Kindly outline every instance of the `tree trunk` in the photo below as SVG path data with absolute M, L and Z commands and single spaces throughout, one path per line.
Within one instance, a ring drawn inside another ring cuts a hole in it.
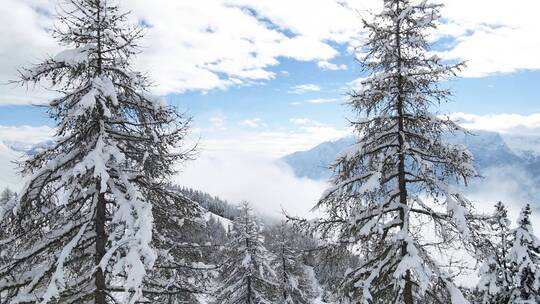
M 103 193 L 98 193 L 98 199 L 96 209 L 95 225 L 96 237 L 96 248 L 95 263 L 97 267 L 95 275 L 95 283 L 96 287 L 95 294 L 95 304 L 106 304 L 106 289 L 105 276 L 103 270 L 98 266 L 101 260 L 105 254 L 105 248 L 107 237 L 105 230 L 106 213 L 105 211 L 106 205 L 105 201 L 105 197 Z
M 396 48 L 397 52 L 398 92 L 397 101 L 398 123 L 398 133 L 399 155 L 398 176 L 399 200 L 402 207 L 400 209 L 399 214 L 401 222 L 400 229 L 408 229 L 407 216 L 405 208 L 407 204 L 407 193 L 404 146 L 405 148 L 404 138 L 404 97 L 403 78 L 401 72 L 402 68 L 401 45 L 400 20 L 398 20 L 396 24 Z M 412 304 L 414 303 L 410 270 L 407 270 L 405 276 L 405 284 L 403 292 L 403 300 L 405 304 Z M 408 254 L 407 243 L 403 242 L 401 246 L 401 256 L 403 257 Z M 401 13 L 399 5 L 401 0 L 396 0 L 396 10 L 400 15 Z
M 105 228 L 106 220 L 106 207 L 105 194 L 101 192 L 100 182 L 98 179 L 97 186 L 98 198 L 96 208 L 95 226 L 96 236 L 96 248 L 95 263 L 97 267 L 95 275 L 95 286 L 96 288 L 94 298 L 96 304 L 106 304 L 106 283 L 104 270 L 99 267 L 99 265 L 106 251 L 106 245 L 107 237 Z M 99 76 L 102 72 L 101 36 L 101 5 L 100 0 L 96 0 L 98 6 L 97 13 L 98 26 L 97 27 L 97 42 L 98 64 L 96 72 Z M 103 115 L 103 110 L 98 102 L 99 115 L 98 119 L 101 119 Z
M 287 281 L 286 263 L 285 254 L 285 249 L 283 244 L 282 249 L 282 263 L 283 279 L 282 277 L 283 291 L 282 289 L 283 300 L 285 301 L 287 297 L 286 287 Z
M 246 249 L 249 253 L 250 249 L 249 235 L 248 218 L 248 212 L 246 209 L 245 220 L 245 228 L 246 238 L 245 242 L 246 246 Z M 252 300 L 251 273 L 250 273 L 247 278 L 247 304 L 252 304 Z

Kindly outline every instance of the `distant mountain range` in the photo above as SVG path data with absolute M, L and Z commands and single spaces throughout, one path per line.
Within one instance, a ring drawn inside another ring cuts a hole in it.
M 527 193 L 526 197 L 539 197 L 540 191 L 540 137 L 534 136 L 499 134 L 494 132 L 474 131 L 472 135 L 461 135 L 449 138 L 448 142 L 463 144 L 468 147 L 475 157 L 475 166 L 481 175 L 487 174 L 491 175 L 500 173 L 500 179 L 503 184 L 510 179 L 520 179 L 518 182 Z M 355 138 L 351 136 L 334 141 L 323 142 L 310 150 L 295 152 L 280 159 L 291 167 L 296 176 L 317 180 L 327 180 L 331 175 L 328 165 L 335 160 L 339 153 L 355 142 Z

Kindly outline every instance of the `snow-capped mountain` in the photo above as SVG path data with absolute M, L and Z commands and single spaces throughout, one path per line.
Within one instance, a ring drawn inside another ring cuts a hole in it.
M 355 137 L 350 136 L 337 140 L 324 142 L 309 150 L 305 151 L 299 151 L 285 156 L 280 159 L 291 167 L 297 177 L 305 177 L 314 180 L 321 180 L 329 178 L 331 174 L 330 170 L 328 170 L 328 165 L 332 163 L 340 152 L 344 150 L 355 142 Z
M 449 137 L 449 141 L 456 144 L 463 144 L 468 147 L 475 157 L 475 164 L 480 174 L 487 172 L 490 168 L 510 168 L 517 169 L 526 173 L 533 179 L 540 173 L 540 137 L 515 135 L 502 135 L 494 132 L 478 131 L 474 131 L 472 135 L 462 135 Z M 324 142 L 309 150 L 305 151 L 295 152 L 280 159 L 291 167 L 295 174 L 299 177 L 304 177 L 316 180 L 323 180 L 329 178 L 331 173 L 328 169 L 328 165 L 336 158 L 338 154 L 353 143 L 355 140 L 352 136 L 329 142 Z M 540 180 L 534 183 L 540 188 Z

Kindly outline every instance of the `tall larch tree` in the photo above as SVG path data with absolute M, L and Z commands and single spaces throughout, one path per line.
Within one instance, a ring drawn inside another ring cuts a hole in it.
M 457 74 L 464 64 L 446 63 L 429 49 L 428 36 L 436 26 L 441 6 L 423 1 L 383 0 L 383 11 L 364 21 L 367 36 L 359 61 L 366 73 L 357 90 L 351 92 L 349 104 L 357 116 L 351 121 L 359 140 L 334 162 L 333 186 L 325 192 L 316 207 L 327 215 L 318 220 L 298 222 L 308 229 L 338 246 L 346 246 L 361 257 L 360 265 L 347 272 L 340 288 L 343 300 L 353 303 L 467 303 L 452 279 L 451 274 L 436 254 L 458 248 L 471 248 L 474 244 L 467 241 L 477 234 L 470 223 L 473 208 L 470 202 L 460 194 L 455 185 L 477 175 L 472 164 L 473 156 L 464 146 L 446 143 L 444 139 L 450 133 L 462 130 L 457 124 L 434 113 L 439 104 L 447 101 L 452 93 L 439 83 Z
M 60 95 L 49 103 L 48 112 L 57 125 L 54 144 L 26 161 L 22 168 L 27 181 L 11 211 L 15 215 L 16 227 L 11 238 L 6 243 L 8 262 L 0 265 L 0 293 L 9 295 L 8 303 L 135 303 L 142 298 L 144 277 L 154 264 L 157 255 L 151 245 L 154 219 L 152 212 L 153 202 L 169 196 L 164 184 L 173 172 L 173 165 L 187 156 L 180 148 L 188 127 L 187 120 L 173 108 L 148 93 L 149 82 L 146 76 L 132 69 L 132 58 L 138 52 L 137 43 L 142 33 L 140 28 L 128 26 L 126 16 L 111 0 L 67 0 L 59 7 L 58 25 L 53 34 L 66 49 L 58 54 L 33 67 L 21 70 L 21 82 L 26 84 L 49 83 Z
M 269 251 L 265 248 L 261 233 L 261 229 L 254 216 L 251 209 L 247 203 L 243 203 L 241 207 L 241 214 L 233 223 L 233 229 L 231 233 L 231 240 L 227 247 L 227 255 L 226 260 L 222 266 L 220 277 L 220 283 L 216 293 L 216 304 L 270 304 L 277 303 L 277 290 L 279 290 L 279 284 L 276 279 L 276 275 L 271 266 L 271 256 Z
M 531 224 L 531 208 L 528 203 L 522 210 L 517 223 L 518 227 L 512 230 L 512 244 L 509 250 L 507 260 L 511 267 L 512 285 L 509 303 L 523 304 L 536 303 L 540 303 L 540 240 L 534 234 Z
M 512 284 L 512 272 L 510 264 L 507 260 L 509 251 L 511 244 L 510 222 L 507 210 L 505 206 L 502 202 L 498 202 L 495 206 L 495 211 L 491 220 L 489 220 L 490 232 L 493 235 L 491 239 L 486 238 L 485 250 L 487 254 L 483 263 L 479 270 L 479 274 L 480 278 L 478 284 L 478 289 L 481 295 L 482 304 L 508 303 Z

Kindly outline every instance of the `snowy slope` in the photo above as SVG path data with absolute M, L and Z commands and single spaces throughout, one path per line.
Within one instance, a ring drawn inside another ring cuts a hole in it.
M 232 230 L 232 228 L 233 224 L 231 220 L 228 219 L 218 215 L 211 212 L 206 212 L 205 215 L 205 220 L 207 223 L 210 219 L 212 217 L 220 223 L 226 231 L 228 231 Z

